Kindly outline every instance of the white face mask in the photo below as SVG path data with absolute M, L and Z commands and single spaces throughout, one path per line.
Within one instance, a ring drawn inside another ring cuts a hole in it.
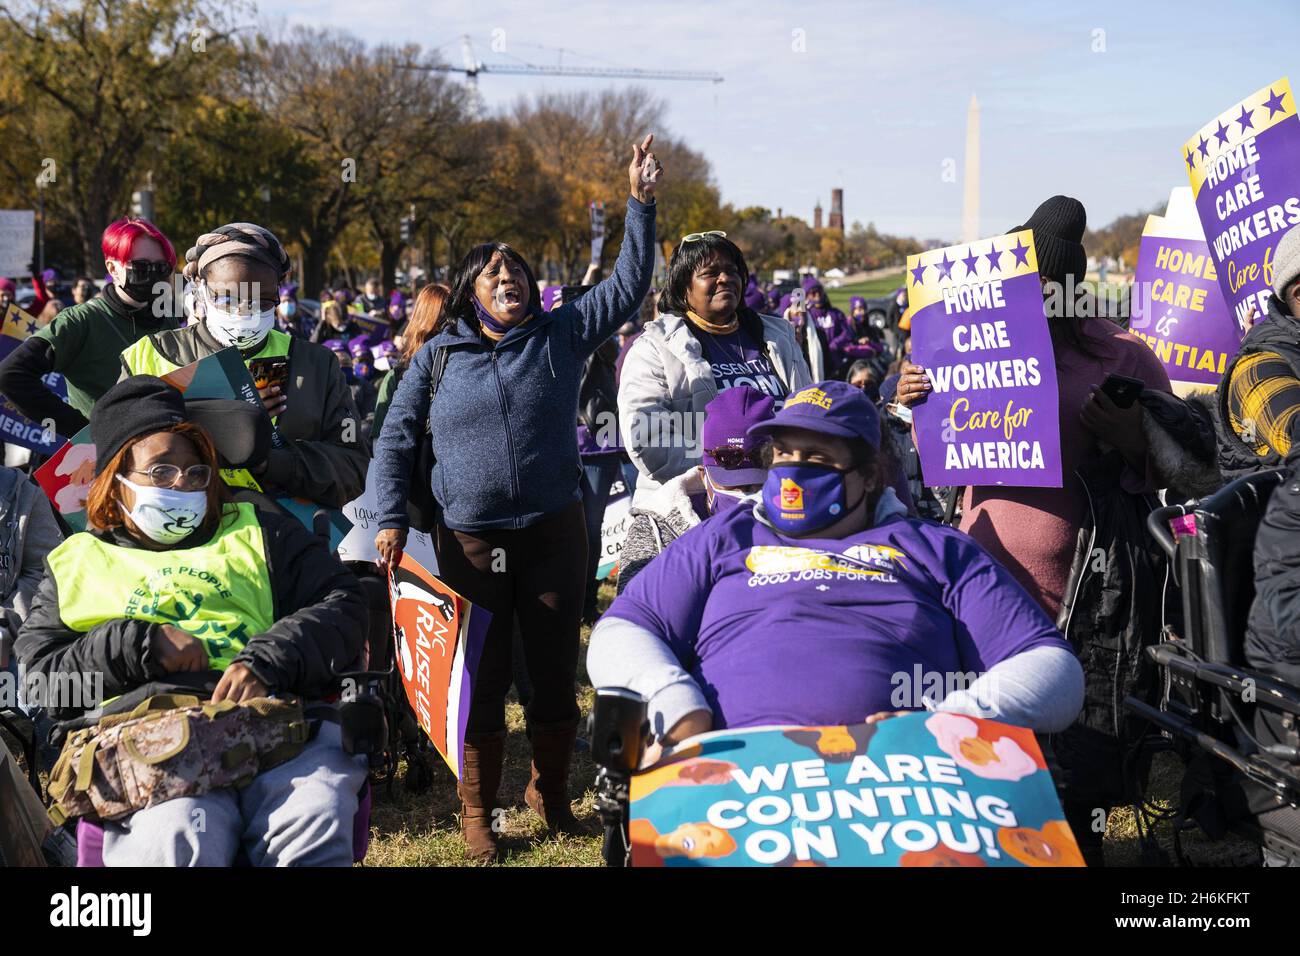
M 256 347 L 264 341 L 274 324 L 275 318 L 275 308 L 249 315 L 224 311 L 216 308 L 212 303 L 210 295 L 205 287 L 203 291 L 205 312 L 205 323 L 208 330 L 218 342 L 224 346 L 233 346 L 243 351 Z
M 207 491 L 184 491 L 134 483 L 118 474 L 117 479 L 132 489 L 137 503 L 127 513 L 138 528 L 152 540 L 162 544 L 172 544 L 185 538 L 201 524 L 206 514 L 207 506 Z

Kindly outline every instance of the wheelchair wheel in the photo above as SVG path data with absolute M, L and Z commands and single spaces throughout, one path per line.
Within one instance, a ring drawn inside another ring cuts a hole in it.
M 411 793 L 416 794 L 424 793 L 431 788 L 434 778 L 434 767 L 432 755 L 428 751 L 411 747 L 407 749 L 406 754 L 407 768 L 403 783 L 406 790 Z

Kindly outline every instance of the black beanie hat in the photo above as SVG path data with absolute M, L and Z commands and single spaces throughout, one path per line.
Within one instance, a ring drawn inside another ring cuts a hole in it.
M 189 420 L 184 400 L 180 392 L 159 378 L 147 375 L 134 375 L 120 382 L 107 391 L 93 406 L 90 417 L 91 438 L 96 447 L 96 475 L 101 474 L 117 453 L 132 439 L 141 435 L 164 430 L 175 424 Z
M 1068 276 L 1073 276 L 1076 283 L 1083 281 L 1087 270 L 1087 258 L 1082 241 L 1086 226 L 1086 212 L 1081 202 L 1071 197 L 1057 195 L 1041 203 L 1028 220 L 1010 232 L 1032 229 L 1041 277 L 1064 284 Z

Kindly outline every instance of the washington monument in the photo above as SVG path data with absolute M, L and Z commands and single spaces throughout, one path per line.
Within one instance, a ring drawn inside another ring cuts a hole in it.
M 964 189 L 962 221 L 962 242 L 971 242 L 980 238 L 979 205 L 979 174 L 980 166 L 979 143 L 979 122 L 980 116 L 978 102 L 973 93 L 968 109 L 966 131 Z

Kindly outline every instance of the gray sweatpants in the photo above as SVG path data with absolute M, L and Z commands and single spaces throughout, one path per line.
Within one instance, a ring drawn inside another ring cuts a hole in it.
M 136 812 L 122 821 L 104 825 L 103 859 L 106 866 L 232 866 L 241 845 L 253 866 L 351 866 L 353 855 L 353 822 L 369 763 L 364 756 L 349 756 L 342 750 L 339 724 L 323 721 L 318 734 L 296 758 L 258 775 L 246 789 L 220 789 L 197 797 L 181 797 Z

